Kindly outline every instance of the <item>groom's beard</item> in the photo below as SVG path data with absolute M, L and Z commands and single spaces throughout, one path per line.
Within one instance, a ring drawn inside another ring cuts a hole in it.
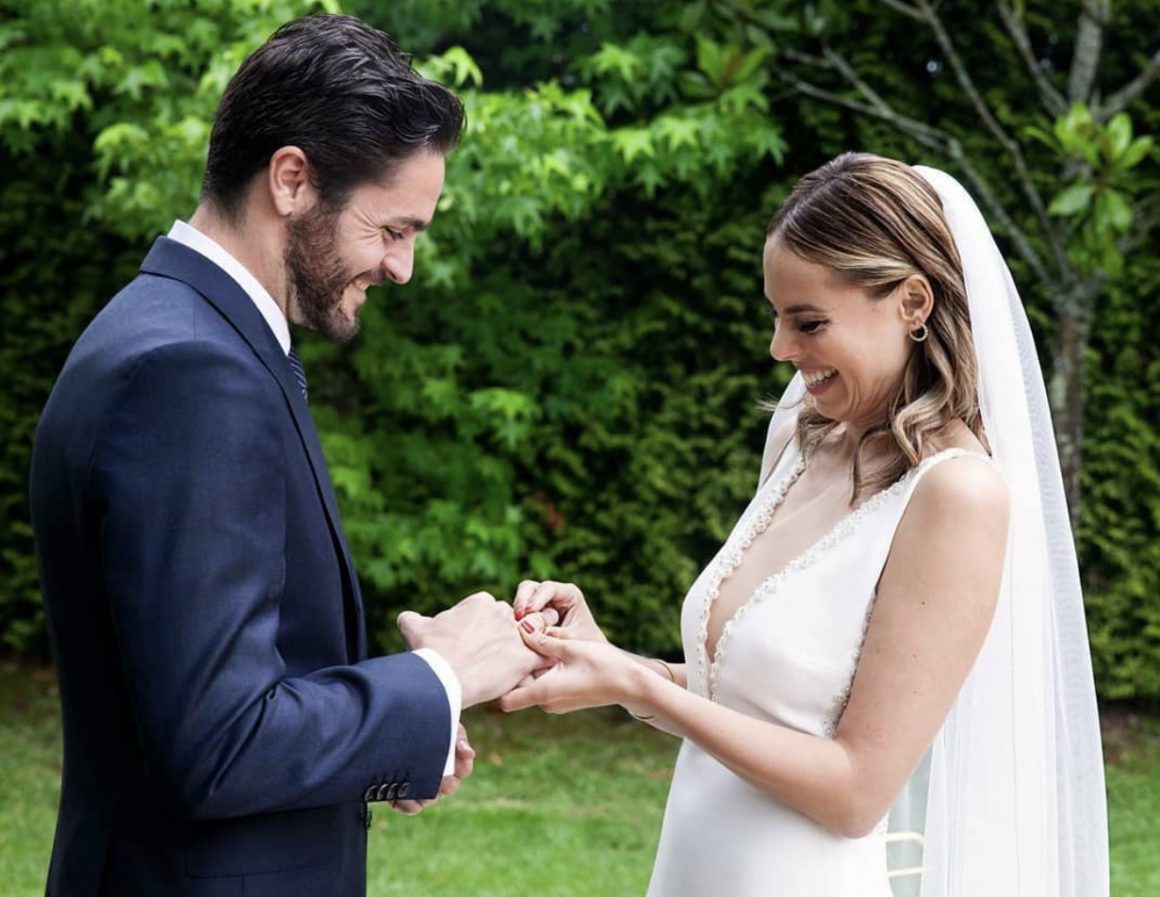
M 284 258 L 289 296 L 288 308 L 296 307 L 302 325 L 333 341 L 344 342 L 353 338 L 359 331 L 359 322 L 353 313 L 347 318 L 342 309 L 344 292 L 353 277 L 344 264 L 337 248 L 336 226 L 339 213 L 315 208 L 301 217 L 289 220 Z

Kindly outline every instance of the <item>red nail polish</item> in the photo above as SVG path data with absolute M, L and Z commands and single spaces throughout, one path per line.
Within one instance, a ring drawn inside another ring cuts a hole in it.
M 535 628 L 532 623 L 528 620 L 523 620 L 520 625 L 523 629 L 530 634 L 534 632 Z

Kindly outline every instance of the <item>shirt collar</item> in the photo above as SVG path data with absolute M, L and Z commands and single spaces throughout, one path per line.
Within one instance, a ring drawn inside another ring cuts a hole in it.
M 219 267 L 236 282 L 252 300 L 278 341 L 283 351 L 288 354 L 291 347 L 291 339 L 286 317 L 274 299 L 258 280 L 232 254 L 211 238 L 184 221 L 176 219 L 167 236 L 171 239 L 201 254 Z

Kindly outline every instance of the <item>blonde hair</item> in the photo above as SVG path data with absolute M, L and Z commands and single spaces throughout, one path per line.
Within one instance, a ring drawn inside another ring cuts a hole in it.
M 802 178 L 773 217 L 767 231 L 767 241 L 774 238 L 800 258 L 825 267 L 865 290 L 874 299 L 883 299 L 908 277 L 921 274 L 931 284 L 934 305 L 925 323 L 930 337 L 913 347 L 898 390 L 889 405 L 886 420 L 864 432 L 854 454 L 852 505 L 864 489 L 882 489 L 895 482 L 930 453 L 931 438 L 952 420 L 961 419 L 985 445 L 977 392 L 977 367 L 961 261 L 936 192 L 910 165 L 866 153 L 845 153 Z M 839 423 L 823 417 L 808 401 L 798 415 L 797 436 L 804 455 L 808 456 Z M 867 446 L 880 445 L 887 461 L 863 480 L 863 454 Z

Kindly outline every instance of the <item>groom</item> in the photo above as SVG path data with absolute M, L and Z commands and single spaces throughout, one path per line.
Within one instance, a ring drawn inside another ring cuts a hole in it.
M 93 321 L 74 347 L 42 415 L 34 451 L 31 492 L 36 542 L 64 717 L 64 765 L 59 815 L 47 888 L 48 895 L 363 895 L 369 802 L 390 801 L 412 810 L 470 772 L 471 749 L 457 722 L 461 709 L 504 694 L 539 664 L 518 636 L 510 606 L 478 593 L 432 619 L 408 613 L 399 619 L 412 652 L 368 659 L 361 595 L 309 407 L 307 378 L 291 345 L 290 322 L 340 341 L 354 336 L 369 286 L 410 280 L 415 240 L 432 218 L 444 179 L 444 158 L 460 137 L 464 111 L 455 95 L 414 72 L 385 35 L 348 16 L 315 16 L 288 23 L 247 59 L 226 89 L 215 118 L 200 204 L 192 218 L 156 241 L 136 277 Z

